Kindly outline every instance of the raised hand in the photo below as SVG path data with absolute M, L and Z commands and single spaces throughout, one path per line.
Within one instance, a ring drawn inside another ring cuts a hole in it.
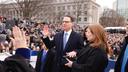
M 44 30 L 43 33 L 44 36 L 49 36 L 50 34 L 50 32 L 46 30 Z
M 44 27 L 43 29 L 43 33 L 42 31 L 44 38 L 46 37 L 49 37 L 50 35 L 49 28 L 48 27 Z
M 15 39 L 12 39 L 14 47 L 17 48 L 27 48 L 27 43 L 25 33 L 22 29 L 21 31 L 20 28 L 16 26 L 14 27 L 13 28 L 13 32 L 12 30 L 14 38 Z

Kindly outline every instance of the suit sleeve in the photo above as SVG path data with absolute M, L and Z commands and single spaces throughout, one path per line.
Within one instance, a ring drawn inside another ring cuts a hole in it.
M 77 39 L 78 37 L 77 41 L 78 40 L 77 42 L 78 46 L 79 47 L 74 50 L 78 53 L 84 46 L 84 41 L 82 37 L 80 36 L 82 35 L 78 35 Z
M 44 38 L 42 36 L 42 39 L 47 48 L 49 49 L 53 48 L 55 44 L 54 43 L 54 39 L 52 40 L 51 41 L 48 37 Z

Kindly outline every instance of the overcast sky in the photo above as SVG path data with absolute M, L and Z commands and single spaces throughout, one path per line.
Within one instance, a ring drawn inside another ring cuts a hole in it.
M 113 8 L 113 2 L 117 0 L 96 0 L 99 5 L 103 8 L 104 7 Z

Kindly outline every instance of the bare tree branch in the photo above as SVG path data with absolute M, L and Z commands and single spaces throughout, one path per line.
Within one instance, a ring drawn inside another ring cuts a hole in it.
M 39 13 L 41 13 L 39 12 L 43 10 L 41 9 L 45 9 L 43 7 L 47 5 L 50 1 L 52 2 L 52 0 L 17 0 L 13 0 L 14 3 L 11 3 L 13 7 L 13 9 L 14 7 L 16 11 L 19 11 L 20 15 L 21 15 L 25 18 L 31 18 L 33 16 L 37 15 Z
M 116 11 L 109 9 L 104 9 L 104 10 L 101 17 L 100 16 L 100 21 L 99 21 L 103 26 L 107 27 L 112 26 L 112 27 L 117 26 L 124 26 L 125 22 L 125 19 L 123 17 L 116 13 Z

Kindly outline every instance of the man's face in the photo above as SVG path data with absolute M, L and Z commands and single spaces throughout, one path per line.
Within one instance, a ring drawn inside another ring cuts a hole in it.
M 72 25 L 71 18 L 69 17 L 64 17 L 62 23 L 62 27 L 64 31 L 69 31 L 72 27 L 73 23 Z

